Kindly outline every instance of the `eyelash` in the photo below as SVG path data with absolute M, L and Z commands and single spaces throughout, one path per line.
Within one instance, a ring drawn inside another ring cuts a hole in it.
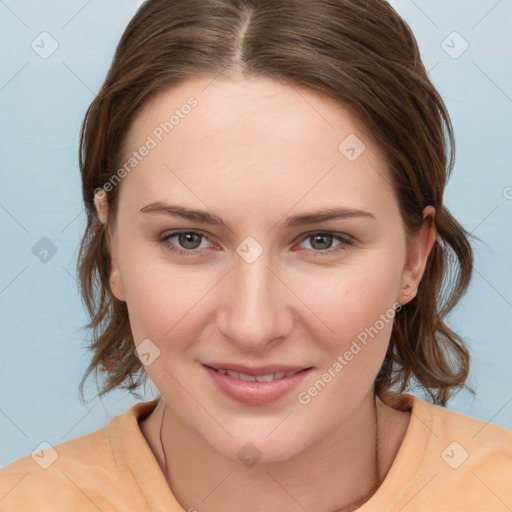
M 322 256 L 327 256 L 342 250 L 346 250 L 347 246 L 353 246 L 355 243 L 354 239 L 345 234 L 326 231 L 318 231 L 309 233 L 300 240 L 302 242 L 315 236 L 324 235 L 331 236 L 340 243 L 333 248 L 322 250 L 313 250 L 315 257 Z M 157 242 L 171 252 L 182 256 L 193 257 L 201 252 L 197 249 L 182 249 L 171 244 L 169 240 L 181 234 L 193 234 L 208 239 L 205 235 L 196 231 L 182 230 L 180 231 L 174 231 L 157 240 Z

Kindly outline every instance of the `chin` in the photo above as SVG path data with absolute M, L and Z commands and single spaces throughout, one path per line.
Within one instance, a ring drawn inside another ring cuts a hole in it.
M 234 437 L 212 438 L 205 432 L 199 432 L 199 434 L 211 448 L 224 458 L 243 464 L 249 467 L 272 464 L 289 461 L 300 454 L 315 442 L 315 437 L 322 437 L 323 433 L 319 432 L 312 436 L 311 425 L 303 431 L 297 430 L 291 431 L 283 425 L 278 427 L 269 435 L 276 425 L 269 429 L 267 423 L 258 428 L 253 425 L 252 429 L 242 428 L 232 430 Z M 255 431 L 254 435 L 249 434 L 250 430 Z M 239 434 L 245 432 L 248 434 Z

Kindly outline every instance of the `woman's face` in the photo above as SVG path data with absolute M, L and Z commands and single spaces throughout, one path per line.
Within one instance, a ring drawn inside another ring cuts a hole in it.
M 112 235 L 112 288 L 117 298 L 127 303 L 133 336 L 150 379 L 183 422 L 221 455 L 234 459 L 241 448 L 252 442 L 265 462 L 288 459 L 339 428 L 369 393 L 388 347 L 395 307 L 409 300 L 401 293 L 405 284 L 416 290 L 428 252 L 425 236 L 414 238 L 409 245 L 383 156 L 343 107 L 310 91 L 296 89 L 265 78 L 219 79 L 190 79 L 154 98 L 138 115 L 128 134 L 117 216 Z M 208 368 L 233 369 L 244 365 L 246 374 L 268 380 L 273 373 L 303 371 L 271 382 L 249 382 Z

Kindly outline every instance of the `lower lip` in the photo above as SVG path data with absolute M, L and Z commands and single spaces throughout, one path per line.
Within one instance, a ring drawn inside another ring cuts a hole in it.
M 265 382 L 243 381 L 223 374 L 207 366 L 203 365 L 206 370 L 219 390 L 232 399 L 244 404 L 251 405 L 266 405 L 275 402 L 296 388 L 299 384 L 312 369 L 303 370 L 290 377 L 287 377 L 269 382 Z

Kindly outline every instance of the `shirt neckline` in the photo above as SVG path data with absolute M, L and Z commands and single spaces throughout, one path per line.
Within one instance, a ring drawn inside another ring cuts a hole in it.
M 128 471 L 136 482 L 150 510 L 162 510 L 182 512 L 182 508 L 173 494 L 155 456 L 140 429 L 139 421 L 151 413 L 158 403 L 158 399 L 137 403 L 125 413 L 112 419 L 109 428 L 110 443 L 117 463 L 121 470 Z M 411 415 L 406 432 L 395 458 L 385 478 L 373 496 L 358 508 L 357 512 L 364 512 L 371 509 L 385 508 L 399 497 L 401 490 L 399 483 L 409 481 L 421 466 L 428 451 L 433 424 L 432 410 L 428 403 L 412 395 L 403 394 L 391 404 L 397 410 L 409 410 Z M 429 431 L 425 436 L 425 428 Z M 139 464 L 142 459 L 145 464 Z

